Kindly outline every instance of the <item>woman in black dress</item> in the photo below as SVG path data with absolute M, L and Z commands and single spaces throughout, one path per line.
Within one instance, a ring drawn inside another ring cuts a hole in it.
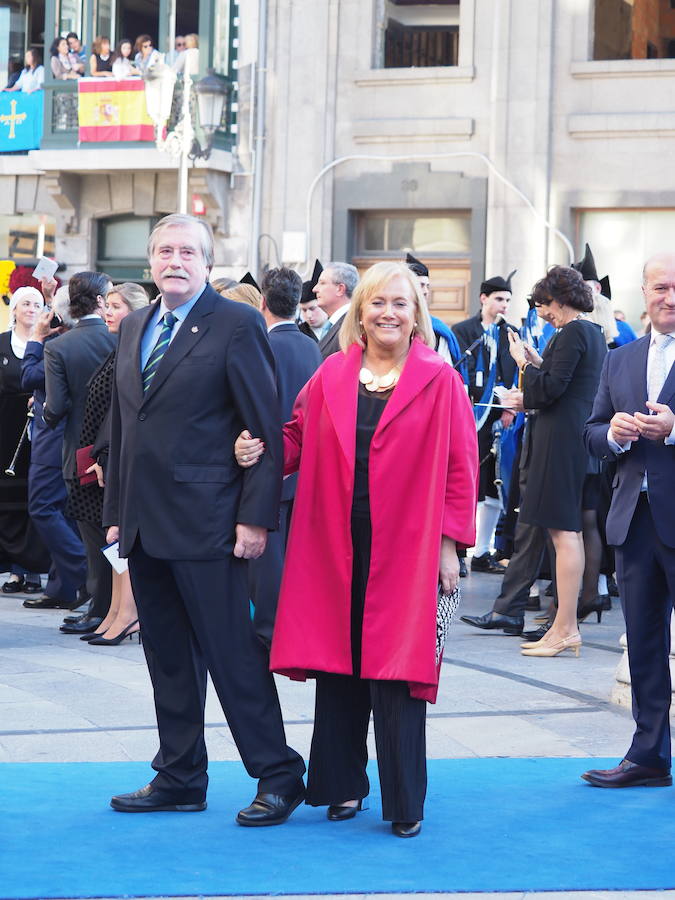
M 606 351 L 606 344 L 600 327 L 583 317 L 593 309 L 593 292 L 576 270 L 555 265 L 534 287 L 532 295 L 536 307 L 545 309 L 545 317 L 557 330 L 545 348 L 543 357 L 524 344 L 514 332 L 509 332 L 510 352 L 522 372 L 522 403 L 526 409 L 537 411 L 531 424 L 532 458 L 526 490 L 519 509 L 522 522 L 548 529 L 556 552 L 556 575 L 558 610 L 550 628 L 539 641 L 523 644 L 523 655 L 549 657 L 570 649 L 578 656 L 581 643 L 577 623 L 577 603 L 584 570 L 584 549 L 582 535 L 582 499 L 588 459 L 583 442 L 583 428 L 592 408 Z
M 97 481 L 85 485 L 73 484 L 68 499 L 69 514 L 80 521 L 89 521 L 102 528 L 102 509 L 109 440 L 108 414 L 111 404 L 115 356 L 114 350 L 90 378 L 80 438 L 80 447 L 94 446 L 90 454 L 97 462 L 86 471 L 96 474 Z M 80 638 L 96 646 L 116 645 L 126 638 L 140 631 L 137 612 L 128 571 L 117 573 L 113 569 L 111 603 L 107 615 L 94 631 Z M 107 294 L 105 321 L 110 333 L 116 335 L 121 321 L 131 312 L 148 305 L 148 295 L 142 287 L 133 283 L 125 283 L 113 287 Z
M 22 390 L 21 383 L 22 360 L 32 327 L 44 304 L 44 299 L 35 287 L 22 287 L 15 290 L 10 303 L 10 330 L 0 334 L 0 571 L 10 571 L 10 577 L 1 588 L 3 594 L 38 593 L 42 590 L 39 573 L 49 568 L 49 557 L 30 520 L 27 509 L 28 468 L 30 455 L 30 441 L 25 439 L 12 469 L 15 475 L 6 474 L 20 441 L 27 419 L 30 392 Z

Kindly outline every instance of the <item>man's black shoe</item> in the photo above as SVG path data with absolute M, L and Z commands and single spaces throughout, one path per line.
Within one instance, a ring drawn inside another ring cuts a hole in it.
M 467 570 L 466 561 L 463 557 L 459 559 L 459 578 L 466 578 L 468 574 Z
M 582 774 L 581 778 L 596 787 L 607 788 L 621 788 L 641 786 L 653 787 L 672 786 L 672 777 L 669 770 L 656 769 L 639 765 L 624 758 L 616 768 L 605 770 L 590 770 Z
M 540 641 L 551 627 L 551 622 L 546 622 L 536 629 L 522 633 L 524 639 L 529 642 Z
M 612 597 L 619 597 L 619 591 L 617 583 L 614 576 L 607 576 L 607 582 L 608 594 Z
M 268 826 L 281 824 L 286 821 L 295 808 L 302 802 L 305 796 L 304 785 L 295 796 L 290 797 L 271 793 L 259 792 L 249 806 L 238 813 L 236 820 L 240 825 L 251 827 Z
M 69 610 L 75 608 L 72 603 L 67 602 L 58 597 L 50 597 L 46 594 L 36 598 L 29 598 L 23 601 L 23 607 L 30 609 L 67 609 Z
M 78 621 L 70 624 L 61 624 L 60 631 L 65 634 L 82 634 L 95 631 L 104 618 L 101 617 L 86 615 Z
M 476 572 L 503 575 L 505 572 L 505 568 L 497 563 L 489 553 L 486 553 L 480 556 L 475 556 L 472 558 L 470 567 L 472 572 Z
M 152 784 L 148 784 L 143 788 L 135 792 L 114 796 L 110 802 L 111 807 L 117 811 L 124 812 L 163 812 L 167 811 L 186 812 L 193 812 L 205 810 L 207 805 L 205 800 L 187 803 L 177 802 L 178 798 L 170 792 L 154 788 Z
M 502 629 L 506 634 L 513 635 L 521 635 L 524 627 L 524 618 L 502 615 L 492 610 L 483 616 L 461 616 L 461 621 L 475 627 L 487 630 L 491 630 Z

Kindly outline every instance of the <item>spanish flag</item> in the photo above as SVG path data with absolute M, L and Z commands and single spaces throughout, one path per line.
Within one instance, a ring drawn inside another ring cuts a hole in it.
M 84 79 L 78 82 L 78 102 L 79 142 L 154 141 L 154 127 L 146 108 L 144 84 L 141 79 L 129 79 L 115 82 L 113 79 L 97 80 Z

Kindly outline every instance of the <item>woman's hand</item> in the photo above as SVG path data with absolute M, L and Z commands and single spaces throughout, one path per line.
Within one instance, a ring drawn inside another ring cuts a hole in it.
M 105 485 L 102 467 L 97 463 L 95 463 L 86 470 L 86 474 L 95 473 L 97 478 L 98 486 L 102 488 L 106 486 Z
M 523 397 L 523 392 L 515 388 L 513 388 L 503 394 L 502 399 L 502 404 L 515 412 L 524 412 Z
M 450 593 L 457 587 L 459 579 L 459 560 L 457 554 L 455 541 L 443 535 L 441 543 L 441 549 L 439 575 L 439 580 L 443 590 L 446 593 Z
M 235 441 L 234 450 L 235 458 L 240 467 L 247 468 L 257 464 L 259 459 L 265 451 L 264 443 L 258 438 L 253 438 L 248 430 L 243 430 Z
M 537 368 L 540 368 L 543 361 L 542 356 L 531 346 L 525 343 L 523 346 L 525 354 L 528 362 L 529 362 Z
M 528 360 L 526 355 L 525 346 L 523 342 L 517 333 L 509 329 L 507 332 L 509 343 L 509 352 L 519 368 L 522 368 Z

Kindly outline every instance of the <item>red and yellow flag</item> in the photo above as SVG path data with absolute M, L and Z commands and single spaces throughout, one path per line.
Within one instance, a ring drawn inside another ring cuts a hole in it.
M 78 104 L 79 138 L 81 142 L 154 141 L 154 125 L 146 110 L 144 83 L 141 79 L 130 79 L 119 81 L 108 79 L 104 81 L 84 79 L 78 83 Z

